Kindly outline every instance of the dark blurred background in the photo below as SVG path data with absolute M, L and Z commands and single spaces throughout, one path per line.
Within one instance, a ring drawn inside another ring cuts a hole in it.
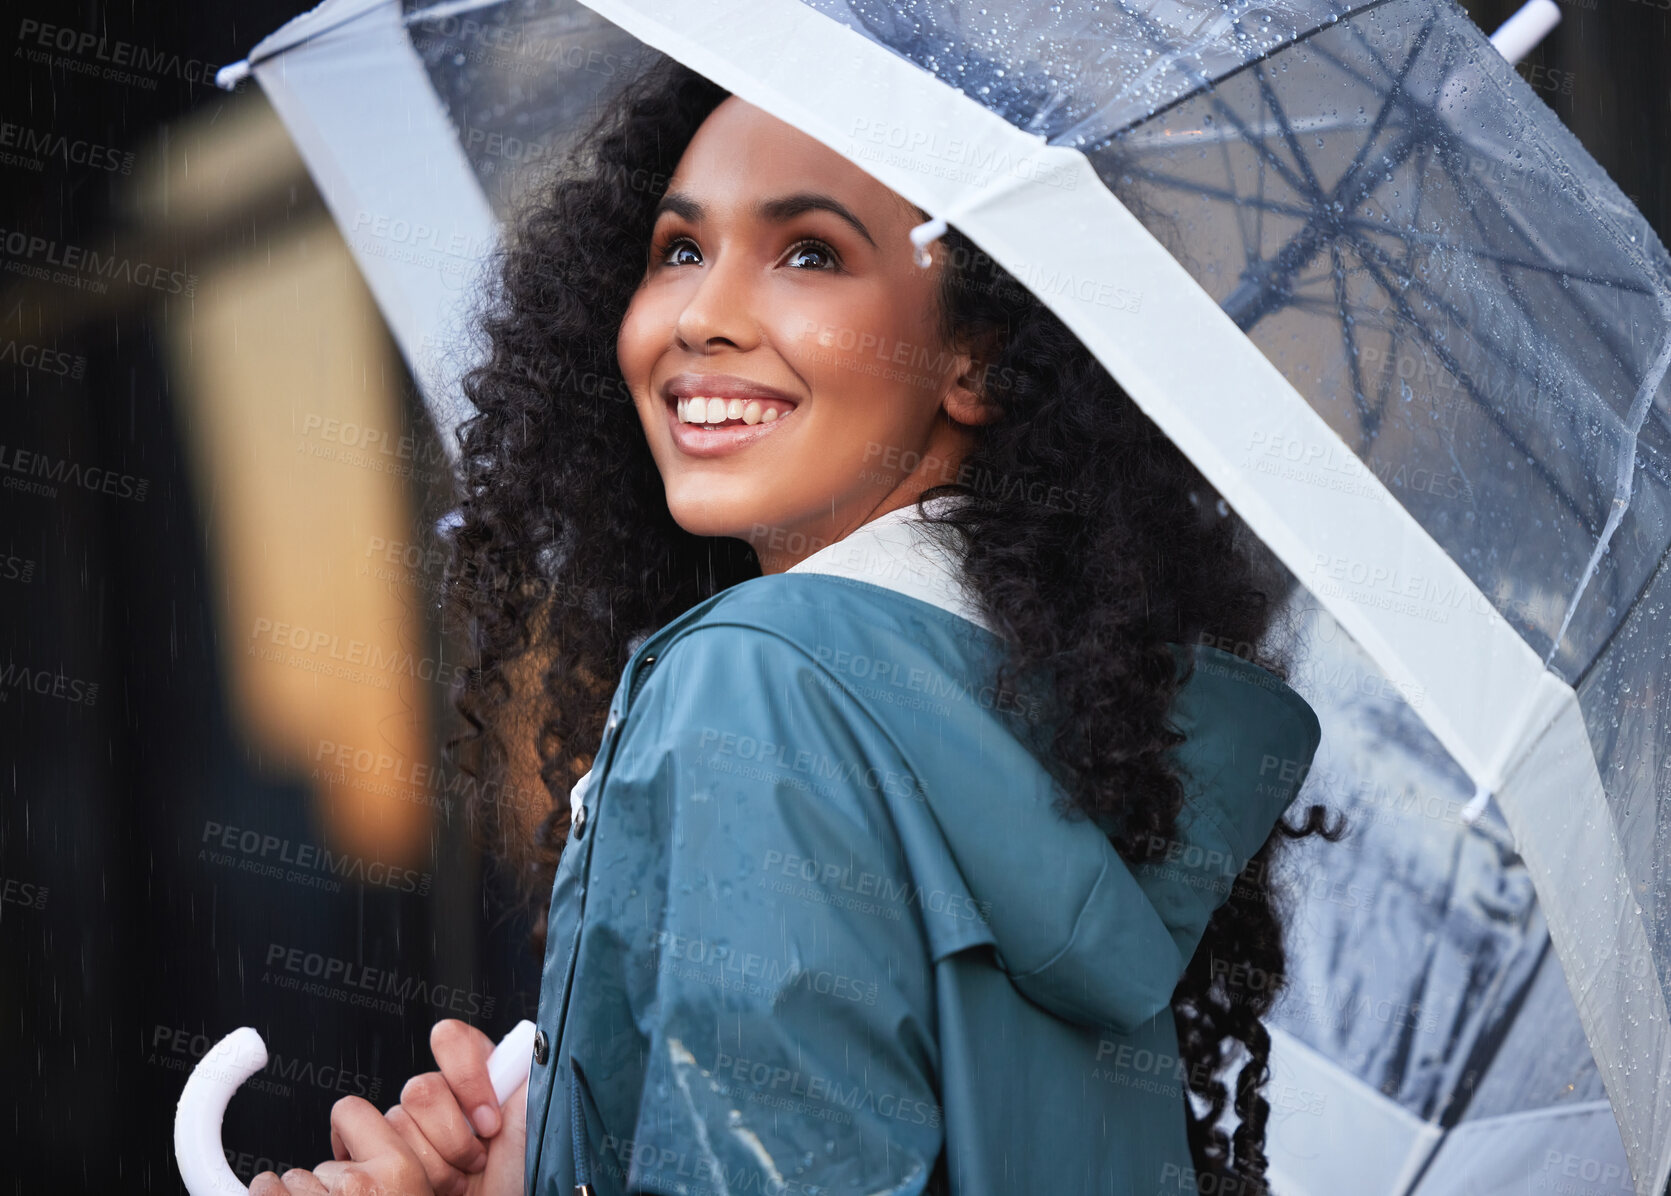
M 453 728 L 446 691 L 462 647 L 435 605 L 444 557 L 433 528 L 451 504 L 445 455 L 348 253 L 279 124 L 251 82 L 232 95 L 214 89 L 213 74 L 300 10 L 295 3 L 54 4 L 22 0 L 0 22 L 0 572 L 0 1048 L 7 1102 L 0 1115 L 0 1174 L 9 1192 L 181 1192 L 172 1161 L 171 1115 L 187 1070 L 237 1019 L 262 1031 L 275 1058 L 232 1105 L 223 1137 L 240 1177 L 329 1158 L 328 1109 L 344 1093 L 391 1105 L 408 1075 L 429 1068 L 428 1029 L 441 1016 L 463 1016 L 496 1037 L 533 1010 L 539 969 L 506 886 L 475 849 L 462 812 L 468 781 L 442 764 L 441 742 Z M 1671 222 L 1671 0 L 1563 3 L 1563 22 L 1519 70 L 1665 237 Z M 1469 6 L 1488 31 L 1518 6 L 1507 0 Z

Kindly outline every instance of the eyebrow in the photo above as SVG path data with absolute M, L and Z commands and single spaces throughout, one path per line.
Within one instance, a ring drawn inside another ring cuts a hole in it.
M 783 223 L 810 211 L 827 211 L 847 223 L 875 249 L 876 242 L 864 225 L 847 207 L 828 195 L 810 192 L 800 192 L 786 196 L 762 201 L 756 207 L 756 213 L 760 218 L 775 223 Z M 663 213 L 669 211 L 694 224 L 703 221 L 706 210 L 699 202 L 683 192 L 668 192 L 655 210 L 654 220 L 658 221 Z

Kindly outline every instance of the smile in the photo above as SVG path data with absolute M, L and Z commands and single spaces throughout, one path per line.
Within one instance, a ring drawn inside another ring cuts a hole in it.
M 710 458 L 731 454 L 777 432 L 794 414 L 800 401 L 786 392 L 757 381 L 735 375 L 689 372 L 674 376 L 662 387 L 673 445 L 688 457 Z
M 752 426 L 758 424 L 770 424 L 794 409 L 794 404 L 774 399 L 729 399 L 713 396 L 694 396 L 687 399 L 679 399 L 676 405 L 676 417 L 679 423 L 700 426 L 709 430 L 731 426 Z

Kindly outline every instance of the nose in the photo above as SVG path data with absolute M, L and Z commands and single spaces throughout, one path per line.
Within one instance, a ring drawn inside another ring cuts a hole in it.
M 754 314 L 754 281 L 749 264 L 741 254 L 717 254 L 694 271 L 695 278 L 675 325 L 675 335 L 680 347 L 698 353 L 710 352 L 724 346 L 746 351 L 759 342 L 759 326 Z

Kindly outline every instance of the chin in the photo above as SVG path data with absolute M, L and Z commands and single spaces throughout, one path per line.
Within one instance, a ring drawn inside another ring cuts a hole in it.
M 668 495 L 668 506 L 674 521 L 689 534 L 706 537 L 729 537 L 745 540 L 754 524 L 768 522 L 763 504 L 739 499 L 715 499 Z

